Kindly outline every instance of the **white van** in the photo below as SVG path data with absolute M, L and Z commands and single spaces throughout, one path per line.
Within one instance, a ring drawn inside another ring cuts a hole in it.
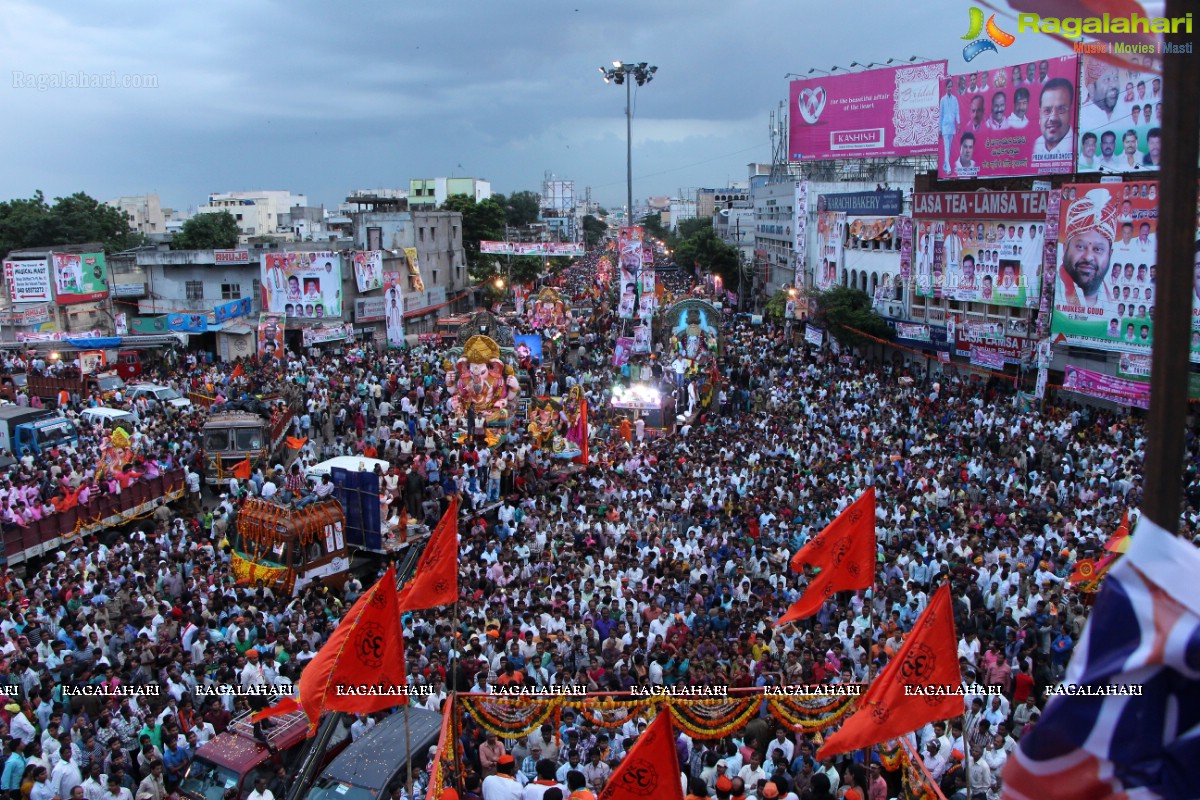
M 80 420 L 88 424 L 105 426 L 111 429 L 122 426 L 131 432 L 138 421 L 137 417 L 128 411 L 106 407 L 85 408 L 80 414 Z

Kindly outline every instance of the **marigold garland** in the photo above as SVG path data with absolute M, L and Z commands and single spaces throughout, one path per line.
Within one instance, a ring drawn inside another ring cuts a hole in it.
M 795 715 L 798 710 L 805 714 L 810 713 L 805 710 L 793 709 L 788 703 L 786 698 L 768 698 L 767 702 L 769 712 L 779 720 L 787 724 L 794 730 L 799 730 L 807 733 L 823 730 L 840 721 L 857 706 L 857 698 L 853 697 L 839 698 L 833 705 L 840 703 L 841 707 L 817 718 L 806 718 Z
M 761 701 L 758 696 L 748 699 L 734 715 L 725 715 L 729 722 L 722 724 L 705 720 L 703 724 L 695 722 L 687 715 L 691 710 L 679 702 L 668 702 L 667 706 L 676 725 L 694 739 L 721 739 L 744 727 L 757 715 Z

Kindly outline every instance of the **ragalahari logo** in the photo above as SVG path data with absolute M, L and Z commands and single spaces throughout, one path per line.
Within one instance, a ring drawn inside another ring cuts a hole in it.
M 997 52 L 997 45 L 1007 48 L 1015 41 L 1015 37 L 1000 28 L 996 22 L 994 14 L 985 20 L 983 11 L 977 7 L 970 7 L 969 12 L 969 31 L 960 38 L 971 42 L 963 49 L 963 56 L 965 61 L 969 62 L 982 53 L 988 51 Z M 980 36 L 986 31 L 986 39 Z

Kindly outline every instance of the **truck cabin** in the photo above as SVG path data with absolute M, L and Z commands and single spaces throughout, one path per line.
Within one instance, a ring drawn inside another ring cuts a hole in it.
M 268 455 L 265 451 L 267 445 L 264 419 L 258 415 L 242 412 L 224 412 L 213 415 L 203 426 L 202 446 L 205 454 L 208 479 L 210 483 L 217 482 L 224 478 L 229 470 L 249 457 L 252 467 Z

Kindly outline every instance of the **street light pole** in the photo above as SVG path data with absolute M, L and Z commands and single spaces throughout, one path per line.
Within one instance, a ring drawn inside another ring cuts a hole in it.
M 627 95 L 626 111 L 627 129 L 627 215 L 628 224 L 632 224 L 633 207 L 632 202 L 632 154 L 631 95 L 632 81 L 626 81 Z
M 652 80 L 658 68 L 645 62 L 629 63 L 618 60 L 612 63 L 612 67 L 600 67 L 599 69 L 606 84 L 613 82 L 626 85 L 627 93 L 626 103 L 627 139 L 627 192 L 626 225 L 632 225 L 633 208 L 632 173 L 632 85 L 635 81 L 639 87 L 644 85 Z

